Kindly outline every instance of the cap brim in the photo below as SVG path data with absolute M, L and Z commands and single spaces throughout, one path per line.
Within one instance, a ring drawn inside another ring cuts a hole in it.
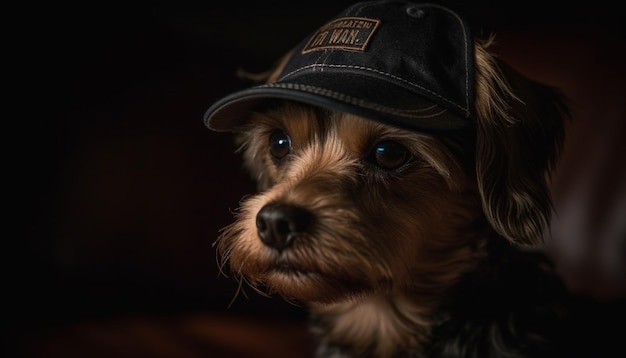
M 392 125 L 414 130 L 432 130 L 439 131 L 462 129 L 470 124 L 469 115 L 460 104 L 457 112 L 438 105 L 428 98 L 428 91 L 422 96 L 416 95 L 415 84 L 410 89 L 373 76 L 340 72 L 331 73 L 311 72 L 284 81 L 248 88 L 229 95 L 217 101 L 205 112 L 204 123 L 211 130 L 224 132 L 229 131 L 247 119 L 255 104 L 264 99 L 280 99 L 291 100 L 350 113 L 369 119 Z M 457 104 L 451 104 L 452 108 Z

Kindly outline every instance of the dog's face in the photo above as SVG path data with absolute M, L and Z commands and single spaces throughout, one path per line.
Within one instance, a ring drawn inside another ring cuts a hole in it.
M 290 298 L 308 302 L 324 302 L 337 301 L 367 293 L 418 293 L 426 299 L 452 281 L 472 257 L 474 235 L 470 235 L 483 219 L 480 200 L 473 175 L 461 158 L 464 151 L 473 152 L 470 142 L 462 137 L 441 139 L 435 136 L 397 128 L 347 114 L 289 102 L 275 102 L 254 114 L 246 126 L 241 128 L 240 143 L 246 167 L 260 184 L 260 193 L 245 200 L 235 223 L 226 230 L 219 243 L 220 253 L 230 261 L 230 267 L 239 277 L 256 287 L 262 286 Z
M 345 113 L 279 100 L 264 101 L 235 131 L 246 168 L 259 185 L 259 193 L 244 200 L 234 223 L 225 229 L 218 243 L 218 257 L 224 266 L 228 263 L 237 280 L 259 290 L 310 303 L 340 302 L 372 294 L 409 298 L 415 307 L 434 307 L 447 289 L 483 255 L 483 245 L 488 239 L 507 240 L 512 244 L 533 245 L 541 243 L 543 231 L 551 213 L 550 196 L 546 181 L 555 164 L 563 140 L 565 111 L 560 94 L 552 88 L 530 81 L 499 61 L 488 52 L 489 43 L 477 42 L 475 46 L 476 66 L 476 85 L 475 122 L 467 130 L 435 134 L 402 129 Z M 278 70 L 268 74 L 268 82 L 273 81 Z

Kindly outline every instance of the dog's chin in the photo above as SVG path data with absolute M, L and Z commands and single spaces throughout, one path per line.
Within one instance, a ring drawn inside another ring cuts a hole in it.
M 278 266 L 271 268 L 264 273 L 262 280 L 265 285 L 273 292 L 275 292 L 288 299 L 295 300 L 305 303 L 329 303 L 343 301 L 348 298 L 353 297 L 370 289 L 368 284 L 351 280 L 345 278 L 335 277 L 322 272 L 313 271 L 297 267 L 289 266 Z

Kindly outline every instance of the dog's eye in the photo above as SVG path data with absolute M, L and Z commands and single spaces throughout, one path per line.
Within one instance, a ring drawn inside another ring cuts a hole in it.
M 396 142 L 390 141 L 382 141 L 375 145 L 371 154 L 371 161 L 378 166 L 386 170 L 394 170 L 400 168 L 410 160 L 412 156 L 405 147 Z
M 292 147 L 291 143 L 291 139 L 287 133 L 283 132 L 278 132 L 271 135 L 270 139 L 269 148 L 270 153 L 272 157 L 278 160 L 282 159 L 291 153 Z

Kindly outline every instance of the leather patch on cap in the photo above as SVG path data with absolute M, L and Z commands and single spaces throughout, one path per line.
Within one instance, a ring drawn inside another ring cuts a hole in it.
M 303 54 L 314 51 L 328 49 L 339 49 L 357 51 L 364 51 L 377 28 L 381 20 L 358 17 L 343 17 L 330 22 L 323 26 L 314 33 L 302 51 Z

